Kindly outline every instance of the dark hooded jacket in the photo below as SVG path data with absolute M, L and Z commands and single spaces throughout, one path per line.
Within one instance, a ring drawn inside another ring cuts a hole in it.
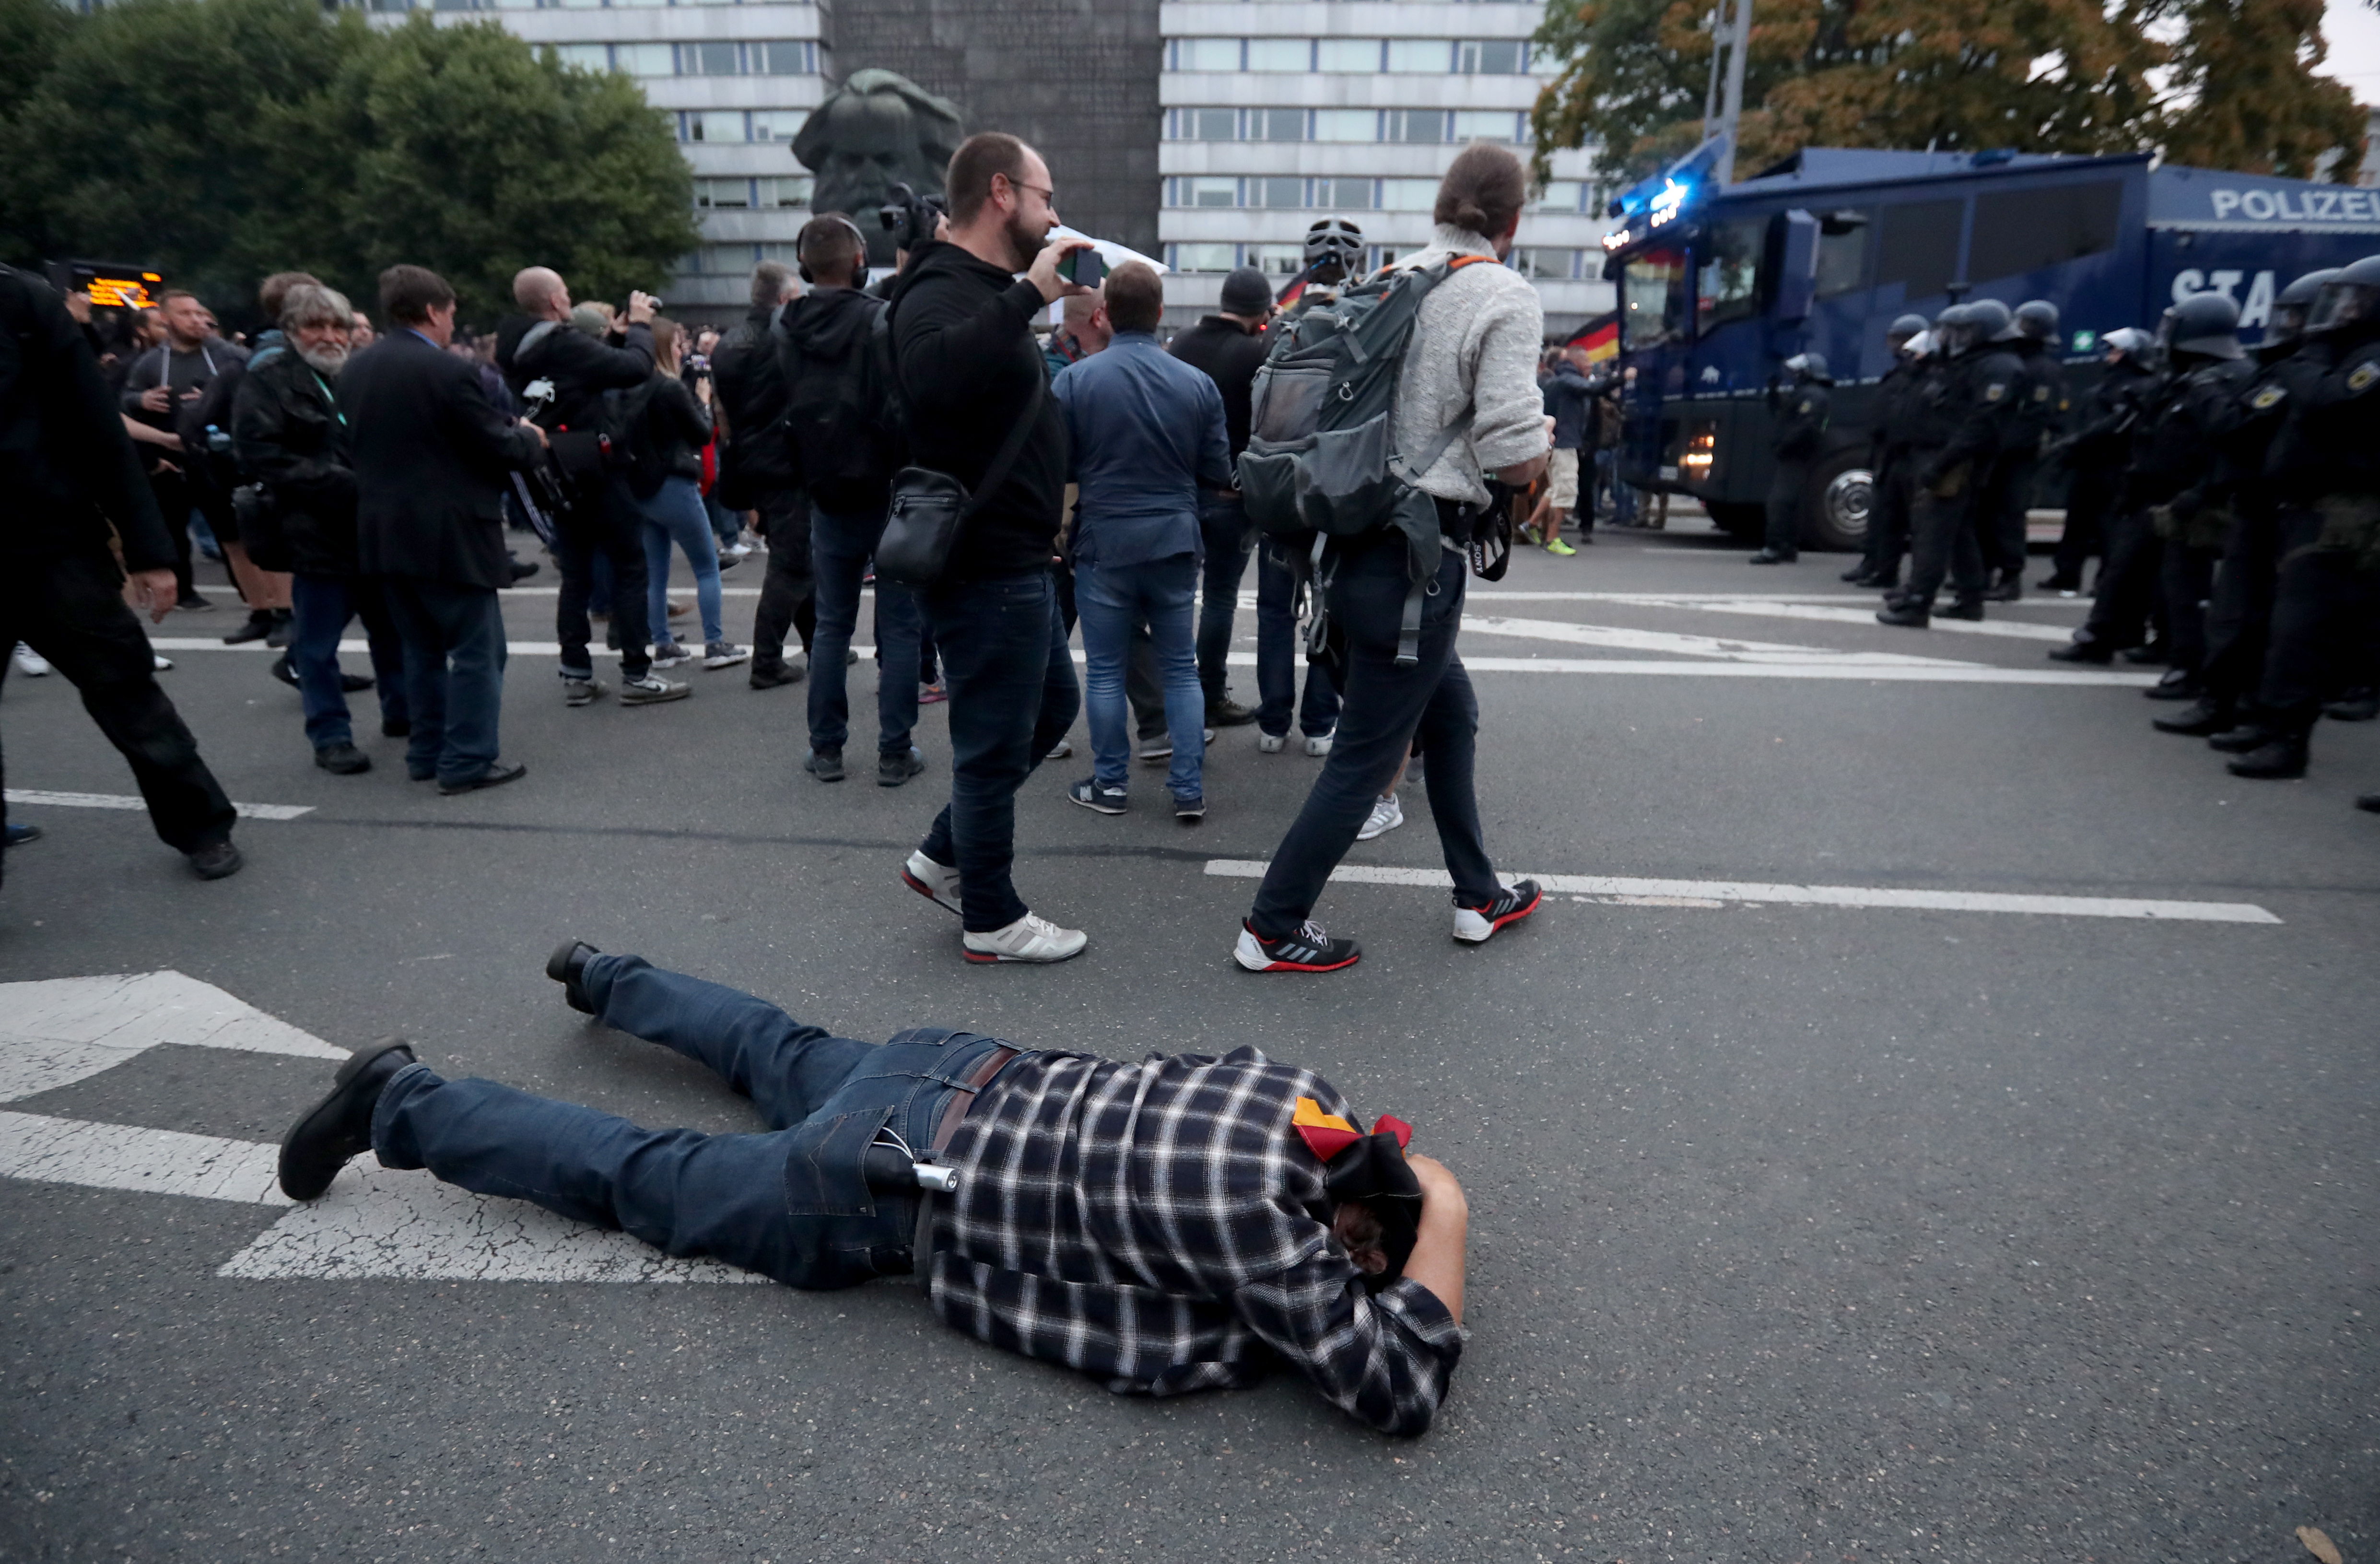
M 252 556 L 267 568 L 285 568 L 314 576 L 349 576 L 357 571 L 356 489 L 346 421 L 330 383 L 291 348 L 262 350 L 250 359 L 235 392 L 231 416 L 235 455 L 242 471 L 266 487 L 270 499 L 245 539 Z
M 880 515 L 888 503 L 891 479 L 899 460 L 899 442 L 891 428 L 878 322 L 887 309 L 886 303 L 853 287 L 814 288 L 783 310 L 773 333 L 777 377 L 783 389 L 788 466 L 820 507 L 833 515 Z
M 769 307 L 750 309 L 744 321 L 724 333 L 710 358 L 715 397 L 725 429 L 721 443 L 718 493 L 722 503 L 734 509 L 755 508 L 764 495 L 790 491 L 799 487 L 788 443 L 785 390 L 778 364 L 772 328 L 779 309 Z

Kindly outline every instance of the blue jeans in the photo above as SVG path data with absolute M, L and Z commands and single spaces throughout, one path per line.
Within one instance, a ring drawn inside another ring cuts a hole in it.
M 412 728 L 406 759 L 409 777 L 454 784 L 483 776 L 499 756 L 499 725 L 507 647 L 497 595 L 494 589 L 404 577 L 384 579 L 394 618 L 405 647 L 407 697 Z
M 1258 723 L 1262 733 L 1277 737 L 1287 735 L 1296 695 L 1300 638 L 1296 616 L 1294 572 L 1269 540 L 1258 550 L 1257 632 L 1257 685 L 1260 701 Z M 1304 701 L 1297 711 L 1301 732 L 1309 737 L 1331 734 L 1339 719 L 1340 700 L 1330 669 L 1310 662 L 1306 664 Z
M 848 739 L 846 651 L 856 629 L 863 576 L 885 525 L 885 515 L 840 515 L 811 508 L 808 543 L 817 613 L 808 695 L 808 739 L 813 749 L 841 751 Z M 880 754 L 906 754 L 918 713 L 918 608 L 909 589 L 880 577 L 875 586 L 879 669 L 877 700 Z
M 352 742 L 352 728 L 336 653 L 341 636 L 352 617 L 363 619 L 383 721 L 401 723 L 409 720 L 403 644 L 380 584 L 370 578 L 298 574 L 292 580 L 293 624 L 287 657 L 298 683 L 308 740 L 318 750 Z
M 1087 665 L 1085 684 L 1096 778 L 1103 787 L 1126 787 L 1131 752 L 1124 682 L 1138 622 L 1147 621 L 1161 673 L 1168 733 L 1173 744 L 1168 788 L 1178 800 L 1202 796 L 1204 698 L 1193 636 L 1193 600 L 1199 563 L 1188 552 L 1120 567 L 1077 562 L 1075 589 Z
M 1473 782 L 1478 705 L 1456 650 L 1467 571 L 1465 555 L 1442 552 L 1433 594 L 1425 600 L 1416 665 L 1400 668 L 1394 658 L 1407 588 L 1404 540 L 1392 533 L 1387 541 L 1347 553 L 1328 595 L 1329 609 L 1345 633 L 1345 700 L 1332 749 L 1299 815 L 1272 856 L 1248 920 L 1261 937 L 1279 938 L 1294 931 L 1306 918 L 1380 793 L 1395 784 L 1410 744 L 1418 737 L 1426 764 L 1427 795 L 1459 903 L 1483 906 L 1500 891 L 1484 846 Z
M 913 1146 L 926 1146 L 950 1094 L 1001 1042 L 974 1034 L 918 1027 L 880 1045 L 832 1037 L 747 994 L 653 967 L 638 957 L 602 955 L 589 961 L 582 984 L 602 1024 L 669 1048 L 709 1066 L 754 1103 L 769 1133 L 711 1135 L 686 1129 L 648 1130 L 613 1116 L 480 1079 L 445 1080 L 420 1063 L 402 1069 L 385 1087 L 372 1115 L 371 1143 L 383 1167 L 428 1170 L 442 1181 L 484 1194 L 526 1200 L 575 1220 L 622 1231 L 676 1257 L 708 1256 L 799 1288 L 832 1289 L 910 1271 L 917 1197 L 870 1191 L 861 1158 L 886 1126 Z
M 1257 535 L 1249 524 L 1242 499 L 1203 491 L 1200 496 L 1200 525 L 1205 559 L 1196 636 L 1196 663 L 1204 696 L 1210 700 L 1224 699 L 1228 686 L 1227 661 L 1240 584 Z
M 648 620 L 655 646 L 674 640 L 667 620 L 667 595 L 673 542 L 684 552 L 693 571 L 699 615 L 706 643 L 723 641 L 721 582 L 716 542 L 698 484 L 691 479 L 674 476 L 665 479 L 657 493 L 638 503 L 644 518 L 642 533 L 647 567 Z
M 1014 922 L 1028 911 L 1013 886 L 1014 794 L 1076 719 L 1082 698 L 1049 570 L 1027 575 L 942 583 L 917 594 L 941 651 L 946 686 L 953 761 L 952 796 L 920 845 L 929 859 L 956 867 L 962 878 L 963 927 L 969 932 L 990 932 Z

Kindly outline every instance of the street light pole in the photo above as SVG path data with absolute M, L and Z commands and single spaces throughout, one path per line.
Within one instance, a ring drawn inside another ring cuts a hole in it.
M 1725 139 L 1715 171 L 1718 184 L 1722 187 L 1732 182 L 1739 125 L 1742 112 L 1746 59 L 1751 25 L 1752 0 L 1731 0 L 1731 30 L 1719 128 Z

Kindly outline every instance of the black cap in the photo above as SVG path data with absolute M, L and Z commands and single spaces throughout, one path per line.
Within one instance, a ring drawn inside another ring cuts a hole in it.
M 1269 315 L 1272 300 L 1272 290 L 1264 273 L 1254 266 L 1242 266 L 1227 274 L 1221 285 L 1220 307 L 1223 312 L 1261 319 Z

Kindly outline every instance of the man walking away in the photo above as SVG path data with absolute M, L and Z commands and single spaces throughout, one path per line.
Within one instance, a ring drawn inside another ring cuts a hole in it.
M 730 510 L 756 510 L 769 558 L 755 617 L 753 655 L 747 681 L 753 689 L 768 689 L 799 681 L 808 667 L 816 617 L 812 571 L 809 507 L 793 461 L 783 379 L 771 330 L 800 295 L 799 283 L 783 264 L 770 260 L 756 266 L 751 278 L 751 308 L 745 320 L 722 336 L 710 359 L 721 439 L 718 479 L 712 496 Z M 801 649 L 788 660 L 783 647 L 789 628 L 798 633 Z
M 131 766 L 159 838 L 184 854 L 200 879 L 217 879 L 237 872 L 243 860 L 231 842 L 234 807 L 200 757 L 195 741 L 155 681 L 152 649 L 122 591 L 126 575 L 154 622 L 162 621 L 176 603 L 176 552 L 95 359 L 55 290 L 31 276 L 0 266 L 0 648 L 26 643 L 79 690 L 87 711 Z M 121 542 L 123 570 L 110 551 L 109 524 Z
M 554 552 L 561 578 L 556 613 L 565 704 L 583 707 L 607 692 L 593 672 L 588 604 L 598 554 L 610 565 L 613 632 L 621 657 L 623 705 L 657 703 L 686 697 L 690 686 L 652 673 L 649 645 L 667 636 L 666 626 L 650 625 L 642 515 L 627 487 L 597 448 L 604 392 L 643 386 L 655 368 L 650 324 L 657 306 L 650 295 L 631 292 L 623 345 L 615 347 L 570 328 L 571 298 L 564 279 L 549 268 L 529 267 L 516 275 L 513 293 L 522 313 L 505 318 L 497 330 L 497 365 L 524 405 L 545 407 L 537 417 L 541 431 L 566 436 L 552 446 L 552 460 L 572 499 L 558 520 Z
M 453 334 L 455 296 L 441 276 L 423 268 L 400 263 L 381 274 L 380 297 L 391 332 L 346 367 L 338 399 L 349 420 L 358 498 L 358 560 L 362 572 L 383 578 L 406 651 L 410 732 L 407 766 L 412 780 L 435 780 L 445 795 L 517 781 L 527 768 L 500 758 L 499 725 L 506 643 L 497 592 L 512 580 L 504 542 L 503 502 L 512 470 L 528 470 L 544 458 L 545 433 L 527 420 L 508 420 L 488 402 L 475 364 L 445 351 Z
M 1513 269 L 1478 261 L 1509 254 L 1527 194 L 1524 167 L 1508 149 L 1477 142 L 1456 155 L 1437 193 L 1431 245 L 1395 263 L 1400 268 L 1449 268 L 1423 299 L 1395 383 L 1392 427 L 1397 450 L 1438 455 L 1412 480 L 1434 503 L 1444 541 L 1428 582 L 1408 577 L 1408 538 L 1396 527 L 1331 543 L 1324 559 L 1326 608 L 1343 638 L 1343 710 L 1331 751 L 1299 816 L 1277 848 L 1233 952 L 1251 971 L 1325 972 L 1352 965 L 1361 955 L 1355 940 L 1327 935 L 1307 915 L 1417 738 L 1427 759 L 1427 794 L 1454 889 L 1453 937 L 1475 944 L 1536 910 L 1540 890 L 1526 879 L 1507 890 L 1496 879 L 1482 837 L 1473 780 L 1478 704 L 1456 651 L 1473 522 L 1490 502 L 1486 475 L 1520 489 L 1544 471 L 1550 436 L 1535 375 L 1544 321 L 1536 290 Z M 1399 661 L 1407 600 L 1423 589 L 1413 661 Z
M 1771 444 L 1774 470 L 1766 501 L 1767 531 L 1764 547 L 1751 557 L 1750 564 L 1766 565 L 1797 560 L 1803 507 L 1814 464 L 1821 454 L 1830 416 L 1830 378 L 1824 356 L 1807 351 L 1787 360 L 1785 368 L 1791 381 L 1780 396 L 1772 389 L 1771 408 L 1779 417 Z
M 1109 274 L 1102 292 L 1111 337 L 1107 348 L 1058 374 L 1050 390 L 1063 411 L 1078 495 L 1074 540 L 1076 602 L 1083 632 L 1095 774 L 1070 788 L 1072 801 L 1105 815 L 1125 812 L 1130 753 L 1123 684 L 1138 623 L 1147 621 L 1160 670 L 1172 750 L 1169 783 L 1177 819 L 1192 824 L 1204 818 L 1203 761 L 1206 692 L 1200 683 L 1192 618 L 1202 542 L 1200 497 L 1233 487 L 1222 398 L 1216 382 L 1202 371 L 1166 354 L 1153 336 L 1163 309 L 1162 282 L 1148 265 L 1128 261 Z
M 1201 491 L 1199 515 L 1205 558 L 1196 639 L 1197 663 L 1208 724 L 1219 728 L 1253 722 L 1259 712 L 1229 698 L 1227 662 L 1240 585 L 1256 539 L 1234 479 L 1228 491 Z M 1251 383 L 1271 344 L 1265 333 L 1272 299 L 1264 274 L 1255 267 L 1241 267 L 1225 276 L 1218 310 L 1173 338 L 1169 352 L 1207 373 L 1220 393 L 1230 456 L 1234 464 L 1249 439 Z
M 1057 222 L 1050 173 L 1042 159 L 1015 137 L 982 132 L 963 144 L 948 167 L 946 240 L 930 240 L 913 252 L 889 303 L 897 385 L 906 403 L 911 462 L 955 479 L 975 499 L 939 578 L 919 595 L 945 667 L 953 757 L 953 796 L 904 870 L 910 886 L 962 915 L 965 958 L 978 963 L 1069 960 L 1085 947 L 1086 936 L 1032 915 L 1013 886 L 1014 793 L 1071 727 L 1081 700 L 1050 574 L 1067 467 L 1065 425 L 1030 329 L 1033 317 L 1053 298 L 1089 292 L 1057 276 L 1059 260 L 1089 241 L 1042 239 Z M 984 479 L 1016 434 L 1006 473 L 987 493 Z
M 358 576 L 356 534 L 356 493 L 348 427 L 334 390 L 348 361 L 352 310 L 346 298 L 320 285 L 299 285 L 284 296 L 279 324 L 285 342 L 255 356 L 235 393 L 232 416 L 236 456 L 263 491 L 248 532 L 250 553 L 275 569 L 285 558 L 292 570 L 295 631 L 288 655 L 303 703 L 306 733 L 320 768 L 342 775 L 369 771 L 371 760 L 356 747 L 336 649 L 350 619 L 363 619 L 377 680 L 384 736 L 404 736 L 410 731 L 403 647 L 379 583 Z
M 886 305 L 860 290 L 866 269 L 866 241 L 848 216 L 829 212 L 812 218 L 797 236 L 797 252 L 813 288 L 785 309 L 771 343 L 777 378 L 791 408 L 785 458 L 795 483 L 807 489 L 811 512 L 804 527 L 817 598 L 817 639 L 808 701 L 808 753 L 804 769 L 823 782 L 842 780 L 849 719 L 846 652 L 856 630 L 863 578 L 883 529 L 897 452 L 878 355 L 878 324 Z M 910 740 L 919 709 L 919 611 L 909 588 L 880 576 L 876 583 L 878 782 L 899 786 L 924 770 L 924 759 Z

